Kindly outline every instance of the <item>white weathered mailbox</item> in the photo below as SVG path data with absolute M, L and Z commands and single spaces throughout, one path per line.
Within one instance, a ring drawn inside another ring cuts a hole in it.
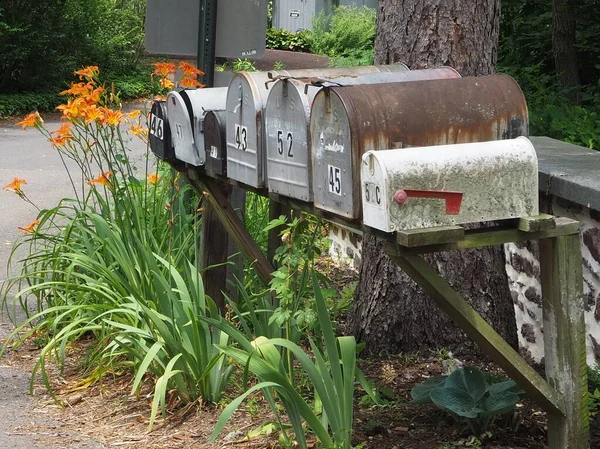
M 269 191 L 308 202 L 313 202 L 312 177 L 312 169 L 309 132 L 310 109 L 314 98 L 323 85 L 353 85 L 411 81 L 460 77 L 457 71 L 447 66 L 436 69 L 409 71 L 381 72 L 334 75 L 324 75 L 311 79 L 307 78 L 299 79 L 283 77 L 275 82 L 270 89 L 265 109 L 265 140 L 267 159 L 267 178 Z
M 420 147 L 397 150 L 369 151 L 363 155 L 361 166 L 361 180 L 363 224 L 387 232 L 507 219 L 538 215 L 538 167 L 535 149 L 526 136 L 514 139 L 474 143 Z
M 227 95 L 227 87 L 210 88 L 176 91 L 170 92 L 167 96 L 167 112 L 176 159 L 194 166 L 203 166 L 206 160 L 206 154 L 204 146 L 204 116 L 207 110 L 224 109 Z
M 230 178 L 254 187 L 264 187 L 266 183 L 266 153 L 264 149 L 264 109 L 267 101 L 272 79 L 282 76 L 290 77 L 313 78 L 321 76 L 378 72 L 406 71 L 407 67 L 403 64 L 394 64 L 387 66 L 375 66 L 330 68 L 324 69 L 307 69 L 286 71 L 256 72 L 240 72 L 234 75 L 229 85 L 226 104 L 227 173 Z
M 526 136 L 528 132 L 528 118 L 526 101 L 517 83 L 506 74 L 482 77 L 476 77 L 324 88 L 318 92 L 313 102 L 310 121 L 314 202 L 315 207 L 352 219 L 360 218 L 361 209 L 359 176 L 362 156 L 366 151 L 495 140 Z

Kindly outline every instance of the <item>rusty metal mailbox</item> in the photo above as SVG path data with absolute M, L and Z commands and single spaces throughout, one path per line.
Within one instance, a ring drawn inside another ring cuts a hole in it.
M 316 207 L 353 219 L 359 218 L 361 213 L 359 171 L 362 154 L 368 151 L 505 139 L 528 135 L 528 119 L 526 101 L 517 83 L 507 75 L 492 76 L 326 88 L 318 92 L 313 102 L 310 124 L 312 154 L 314 202 Z
M 448 67 L 435 69 L 410 71 L 381 72 L 334 75 L 322 75 L 317 78 L 306 78 L 300 79 L 283 77 L 274 83 L 270 89 L 264 113 L 265 127 L 265 140 L 267 159 L 267 178 L 269 191 L 309 202 L 313 201 L 311 156 L 309 132 L 310 108 L 315 96 L 323 85 L 353 85 L 411 81 L 431 79 L 456 78 L 460 76 L 456 70 Z
M 212 109 L 224 109 L 227 92 L 227 88 L 212 88 L 176 91 L 170 92 L 167 97 L 167 111 L 176 158 L 193 166 L 203 166 L 206 159 L 203 134 L 204 128 L 203 122 L 206 111 Z
M 167 117 L 166 101 L 153 100 L 148 122 L 149 130 L 149 140 L 150 148 L 156 156 L 162 160 L 169 161 L 175 160 L 175 155 L 171 139 L 170 129 Z
M 368 66 L 347 68 L 309 69 L 286 71 L 256 72 L 240 72 L 233 76 L 228 89 L 226 105 L 227 116 L 226 120 L 227 166 L 228 177 L 254 187 L 264 187 L 266 183 L 266 155 L 264 149 L 264 137 L 263 133 L 264 115 L 264 110 L 267 100 L 272 79 L 281 76 L 311 78 L 330 75 L 353 74 L 361 73 L 403 71 L 409 70 L 403 63 L 386 66 Z
M 539 214 L 538 203 L 538 168 L 536 152 L 531 142 L 525 136 L 513 139 L 485 142 L 410 148 L 399 150 L 369 151 L 362 156 L 361 180 L 363 219 L 365 225 L 387 232 L 515 218 Z
M 227 173 L 227 161 L 226 154 L 227 148 L 226 144 L 225 125 L 226 118 L 225 111 L 207 111 L 204 120 L 204 145 L 206 152 L 206 156 L 205 171 L 225 176 Z

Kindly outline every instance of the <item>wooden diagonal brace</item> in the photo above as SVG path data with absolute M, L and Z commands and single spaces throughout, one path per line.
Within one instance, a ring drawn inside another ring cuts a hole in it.
M 424 290 L 429 294 L 439 307 L 457 323 L 473 341 L 477 344 L 513 379 L 547 412 L 557 415 L 565 415 L 565 402 L 563 396 L 554 389 L 530 366 L 523 359 L 436 271 L 419 256 L 399 256 L 394 245 L 385 245 L 386 251 L 391 258 L 396 263 Z
M 211 178 L 205 178 L 193 171 L 189 171 L 188 175 L 191 183 L 194 188 L 201 193 L 204 192 L 206 200 L 213 206 L 214 212 L 224 227 L 234 240 L 239 249 L 250 261 L 254 263 L 258 274 L 264 282 L 268 284 L 270 282 L 274 268 L 267 258 L 262 252 L 228 201 Z

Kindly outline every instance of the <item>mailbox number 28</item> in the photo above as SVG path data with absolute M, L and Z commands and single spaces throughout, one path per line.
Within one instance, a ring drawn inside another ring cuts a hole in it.
M 341 171 L 339 167 L 331 166 L 333 165 L 328 165 L 328 188 L 329 192 L 341 196 Z
M 235 128 L 235 142 L 238 150 L 246 151 L 248 147 L 248 135 L 247 128 L 236 123 Z
M 283 155 L 285 150 L 284 146 L 287 146 L 287 155 L 289 158 L 293 158 L 292 148 L 293 138 L 292 133 L 288 132 L 286 136 L 286 141 L 287 145 L 285 144 L 283 139 L 284 131 L 278 129 L 277 136 L 277 142 L 278 154 Z

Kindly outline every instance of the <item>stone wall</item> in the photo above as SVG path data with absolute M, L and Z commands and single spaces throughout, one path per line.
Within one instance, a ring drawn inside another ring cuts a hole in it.
M 589 365 L 600 364 L 600 153 L 545 137 L 531 139 L 538 153 L 540 190 L 540 211 L 558 216 L 569 217 L 582 223 L 581 238 L 585 316 L 587 335 L 587 360 Z M 538 242 L 532 242 L 505 244 L 506 270 L 515 310 L 516 321 L 521 352 L 527 358 L 536 362 L 543 362 L 542 299 Z M 360 236 L 332 225 L 330 235 L 331 240 L 330 255 L 358 270 L 360 266 Z
M 520 346 L 523 353 L 537 362 L 541 362 L 543 357 L 543 329 L 541 325 L 541 289 L 539 273 L 539 254 L 537 242 L 529 242 L 525 244 L 513 244 L 505 245 L 506 265 L 511 291 L 514 303 Z M 585 317 L 587 333 L 586 345 L 588 365 L 600 364 L 600 212 L 557 197 L 550 197 L 546 203 L 545 211 L 554 215 L 572 218 L 582 223 L 581 239 L 583 278 L 583 289 L 585 305 Z

